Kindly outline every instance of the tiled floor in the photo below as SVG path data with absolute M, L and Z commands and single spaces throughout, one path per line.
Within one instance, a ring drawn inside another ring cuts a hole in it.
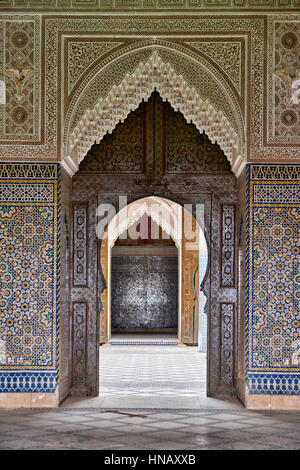
M 265 412 L 252 412 L 244 410 L 212 410 L 208 409 L 196 410 L 129 410 L 73 409 L 60 408 L 56 410 L 22 411 L 10 410 L 0 411 L 0 449 L 79 449 L 130 450 L 216 450 L 220 449 L 249 450 L 261 449 L 272 450 L 291 450 L 300 448 L 300 414 L 279 412 L 275 413 Z
M 124 450 L 260 450 L 291 450 L 300 448 L 300 412 L 253 412 L 245 410 L 240 402 L 235 398 L 217 399 L 205 397 L 205 355 L 198 353 L 196 348 L 174 346 L 170 347 L 109 346 L 101 348 L 101 392 L 99 397 L 90 398 L 80 397 L 69 397 L 57 410 L 0 410 L 0 449 L 99 449 L 111 451 Z
M 177 346 L 123 346 L 104 346 L 100 348 L 100 397 L 119 395 L 152 396 L 173 396 L 206 397 L 206 354 L 198 352 L 197 347 Z

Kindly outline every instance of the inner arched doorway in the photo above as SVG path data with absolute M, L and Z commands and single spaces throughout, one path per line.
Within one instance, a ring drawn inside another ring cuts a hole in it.
M 100 344 L 111 341 L 112 329 L 129 332 L 169 332 L 176 333 L 176 339 L 180 344 L 185 341 L 185 319 L 182 313 L 187 303 L 193 304 L 192 313 L 192 336 L 188 344 L 199 344 L 201 351 L 206 353 L 206 317 L 204 309 L 205 297 L 200 292 L 207 268 L 207 245 L 202 227 L 204 223 L 204 206 L 198 204 L 198 221 L 184 208 L 174 202 L 161 197 L 150 196 L 136 201 L 123 208 L 110 222 L 102 240 L 100 253 L 101 265 L 107 284 L 101 296 L 102 306 L 100 317 Z M 133 304 L 131 309 L 121 303 L 123 299 L 112 294 L 117 288 L 113 282 L 112 256 L 114 251 L 123 266 L 115 282 L 119 287 L 119 296 L 127 297 Z M 137 286 L 132 285 L 136 279 L 135 275 L 131 276 L 131 284 L 127 277 L 129 273 L 123 265 L 130 255 L 132 260 L 139 264 L 144 281 Z M 156 309 L 148 309 L 148 316 L 143 311 L 145 302 L 138 306 L 134 300 L 151 289 L 150 299 L 155 297 Z M 137 256 L 150 260 L 156 274 L 147 272 Z M 127 318 L 120 321 L 112 317 L 117 315 L 117 309 L 122 310 L 121 305 Z M 162 291 L 162 284 L 170 283 L 174 286 L 167 292 L 166 286 Z M 152 311 L 156 317 L 156 321 L 152 318 L 142 318 L 151 316 Z M 150 289 L 151 273 L 154 284 Z M 135 321 L 128 321 L 130 316 L 134 317 Z M 166 269 L 173 274 L 167 276 Z M 174 266 L 168 269 L 168 264 Z
M 237 183 L 226 157 L 218 145 L 214 144 L 191 123 L 187 122 L 181 113 L 162 100 L 157 92 L 153 92 L 148 101 L 143 103 L 98 144 L 94 144 L 82 162 L 78 171 L 73 178 L 73 225 L 71 310 L 72 314 L 72 394 L 98 395 L 99 385 L 99 320 L 102 309 L 101 295 L 107 287 L 105 275 L 102 270 L 100 260 L 101 245 L 96 229 L 101 221 L 105 229 L 112 218 L 107 215 L 111 208 L 113 217 L 129 204 L 146 197 L 160 197 L 176 203 L 185 208 L 198 221 L 197 208 L 203 207 L 203 233 L 207 242 L 208 252 L 207 272 L 201 286 L 206 299 L 205 310 L 207 317 L 208 370 L 207 391 L 208 397 L 235 393 L 235 368 L 236 357 L 235 321 L 237 308 L 236 281 L 236 230 L 235 209 L 237 201 Z M 184 343 L 191 344 L 194 340 L 192 316 L 194 301 L 185 303 L 181 313 L 183 321 L 181 338 Z

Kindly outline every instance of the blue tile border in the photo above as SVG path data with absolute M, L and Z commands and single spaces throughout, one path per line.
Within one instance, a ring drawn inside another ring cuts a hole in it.
M 258 374 L 252 373 L 248 373 L 248 390 L 249 394 L 259 394 L 282 395 L 300 395 L 300 374 L 286 374 L 288 373 L 279 374 L 269 373 L 271 374 L 264 373 Z
M 52 371 L 50 372 L 16 372 L 0 372 L 0 393 L 33 393 L 37 392 L 48 393 L 55 392 L 57 384 L 57 373 Z

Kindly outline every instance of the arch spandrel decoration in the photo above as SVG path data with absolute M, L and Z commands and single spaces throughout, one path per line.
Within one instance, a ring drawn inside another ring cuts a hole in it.
M 141 62 L 132 74 L 126 74 L 121 83 L 113 86 L 107 96 L 99 99 L 94 108 L 86 111 L 70 135 L 66 155 L 71 156 L 75 164 L 79 164 L 93 144 L 101 141 L 105 134 L 111 133 L 117 124 L 124 121 L 132 109 L 136 109 L 142 100 L 147 100 L 155 88 L 159 92 L 163 100 L 168 101 L 175 110 L 179 109 L 188 122 L 193 122 L 201 134 L 205 132 L 211 141 L 217 143 L 227 156 L 230 162 L 243 155 L 243 136 L 238 135 L 234 127 L 222 111 L 215 109 L 208 100 L 202 100 L 195 88 L 190 87 L 183 76 L 177 74 L 170 64 L 163 62 L 158 52 L 154 50 L 147 62 Z
M 169 102 L 164 102 L 158 92 L 154 91 L 147 102 L 142 102 L 135 111 L 131 112 L 124 122 L 118 124 L 111 134 L 105 135 L 100 144 L 93 144 L 78 169 L 83 172 L 146 174 L 147 179 L 155 179 L 160 177 L 164 174 L 190 173 L 207 171 L 216 172 L 231 172 L 230 164 L 220 147 L 212 143 L 206 134 L 200 134 L 195 125 L 187 122 L 184 116 L 180 111 L 175 112 Z

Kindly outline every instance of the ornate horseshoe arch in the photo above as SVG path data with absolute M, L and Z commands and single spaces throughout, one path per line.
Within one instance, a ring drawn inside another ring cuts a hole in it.
M 179 228 L 179 222 L 180 214 L 178 214 L 178 206 L 171 201 L 153 196 L 152 197 L 143 199 L 136 201 L 139 204 L 134 206 L 136 207 L 127 206 L 117 213 L 113 220 L 109 224 L 107 231 L 109 248 L 113 247 L 118 237 L 126 230 L 140 219 L 145 213 L 164 230 L 168 235 L 172 237 L 178 249 L 181 235 Z M 166 217 L 163 217 L 162 210 L 164 210 Z
M 203 214 L 203 206 L 198 207 L 198 221 L 194 219 L 191 213 L 173 201 L 152 196 L 133 202 L 120 210 L 109 223 L 105 233 L 98 234 L 101 239 L 101 245 L 100 254 L 102 275 L 106 286 L 101 293 L 100 332 L 100 344 L 109 342 L 111 337 L 111 290 L 112 282 L 110 281 L 112 249 L 118 237 L 137 223 L 145 214 L 153 220 L 174 242 L 177 249 L 178 273 L 178 300 L 177 309 L 178 327 L 177 336 L 179 343 L 182 343 L 182 336 L 190 336 L 186 333 L 192 326 L 186 324 L 187 319 L 181 315 L 186 304 L 195 302 L 192 313 L 193 337 L 187 338 L 186 342 L 195 341 L 198 334 L 198 311 L 200 290 L 194 288 L 196 284 L 190 282 L 191 278 L 199 279 L 200 256 L 203 264 L 203 258 L 207 258 L 207 244 L 203 229 L 204 225 Z M 205 271 L 201 270 L 201 285 L 206 278 L 207 265 Z

